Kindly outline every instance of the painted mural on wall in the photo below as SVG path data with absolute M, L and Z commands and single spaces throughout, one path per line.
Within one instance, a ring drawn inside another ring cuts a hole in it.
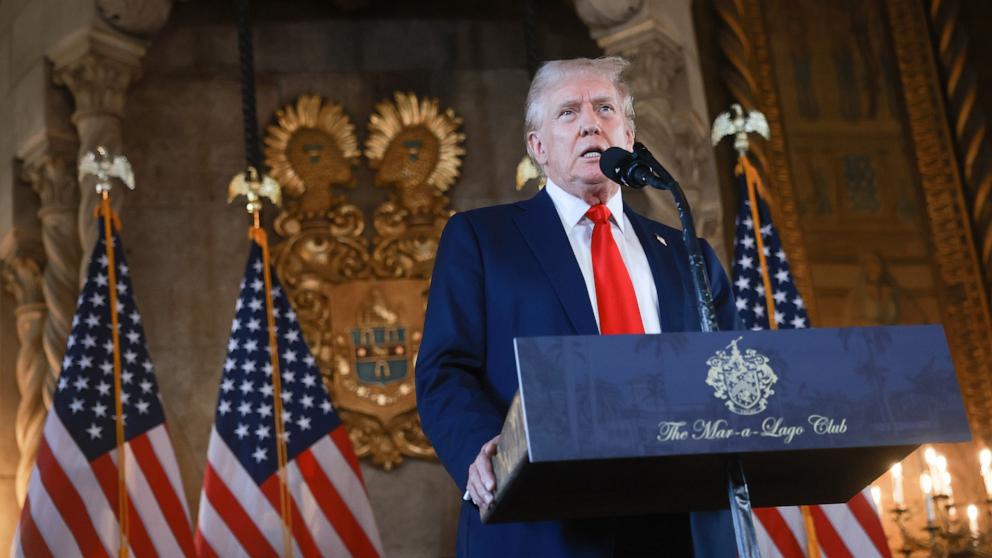
M 795 174 L 797 207 L 818 303 L 817 326 L 931 322 L 940 320 L 927 227 L 901 96 L 901 84 L 882 2 L 820 1 L 797 3 L 780 0 L 765 0 L 770 52 L 775 69 L 787 141 L 789 162 Z
M 339 414 L 347 425 L 357 454 L 388 470 L 409 457 L 434 458 L 434 452 L 420 428 L 415 399 L 413 369 L 421 337 L 428 284 L 441 231 L 451 213 L 447 193 L 459 176 L 465 136 L 458 131 L 462 120 L 450 109 L 442 110 L 437 99 L 425 99 L 411 93 L 395 93 L 393 100 L 380 101 L 369 120 L 364 152 L 360 152 L 354 125 L 339 105 L 309 94 L 276 112 L 275 122 L 266 132 L 266 163 L 285 190 L 286 201 L 273 226 L 283 241 L 276 249 L 276 269 L 290 296 L 308 342 L 319 363 Z M 388 198 L 373 207 L 363 207 L 354 200 L 362 188 L 388 188 Z M 371 184 L 361 184 L 354 169 L 364 163 L 374 172 Z

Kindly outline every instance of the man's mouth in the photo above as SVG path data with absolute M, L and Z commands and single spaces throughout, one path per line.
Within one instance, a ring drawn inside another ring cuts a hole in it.
M 602 149 L 598 147 L 591 147 L 582 152 L 580 156 L 581 158 L 590 159 L 599 159 L 602 153 Z

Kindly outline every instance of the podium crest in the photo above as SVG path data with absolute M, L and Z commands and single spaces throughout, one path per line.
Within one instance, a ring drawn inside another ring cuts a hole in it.
M 725 348 L 730 351 L 718 350 L 706 363 L 710 368 L 705 382 L 714 389 L 714 396 L 723 400 L 730 411 L 736 414 L 748 416 L 763 412 L 767 407 L 767 398 L 775 393 L 772 386 L 779 380 L 770 366 L 768 357 L 759 353 L 753 349 L 745 349 L 742 353 L 737 344 L 742 338 L 738 337 Z

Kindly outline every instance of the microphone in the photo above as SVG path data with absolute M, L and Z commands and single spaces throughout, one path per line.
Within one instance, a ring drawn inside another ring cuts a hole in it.
M 639 143 L 634 143 L 635 152 L 629 152 L 619 147 L 612 147 L 603 152 L 600 159 L 600 169 L 606 177 L 619 184 L 638 189 L 648 186 L 664 190 L 672 189 L 678 184 L 670 174 L 660 165 L 643 145 Z

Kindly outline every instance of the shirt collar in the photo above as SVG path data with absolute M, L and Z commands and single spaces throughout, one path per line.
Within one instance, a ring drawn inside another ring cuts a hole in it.
M 591 206 L 582 199 L 565 191 L 548 177 L 545 188 L 550 196 L 562 222 L 570 229 L 581 221 Z M 606 206 L 610 210 L 612 218 L 622 233 L 624 232 L 623 205 L 621 190 L 619 188 L 616 193 L 607 201 Z

